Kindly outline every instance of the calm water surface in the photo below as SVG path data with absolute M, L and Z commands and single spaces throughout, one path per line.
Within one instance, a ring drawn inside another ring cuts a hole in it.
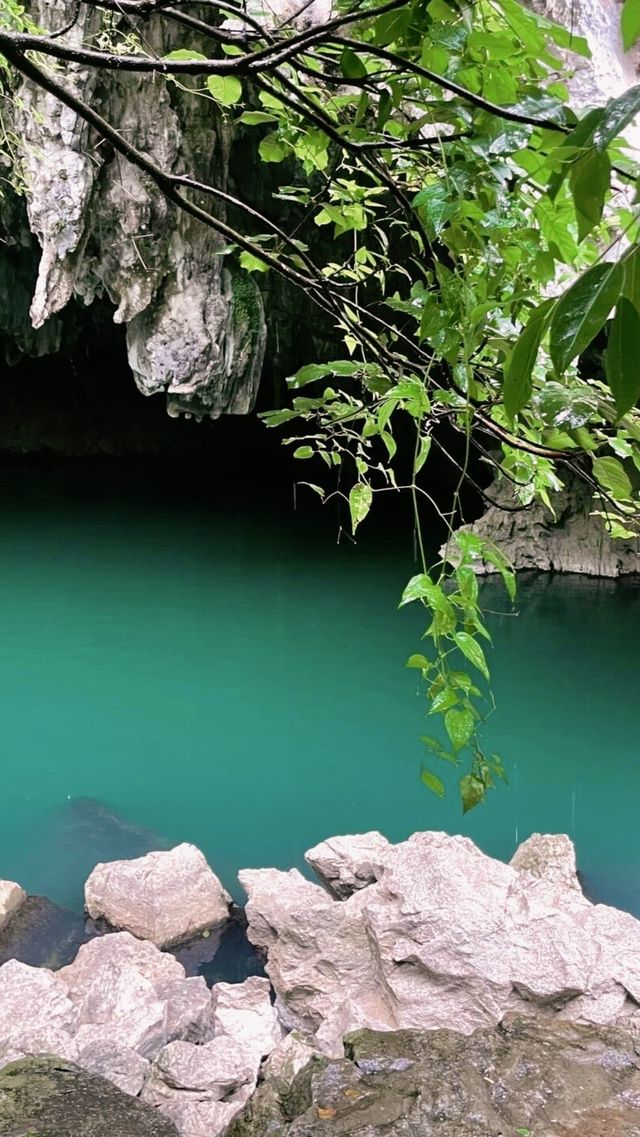
M 177 494 L 164 504 L 151 485 L 114 479 L 108 467 L 88 481 L 70 467 L 44 473 L 15 468 L 0 471 L 0 680 L 1 716 L 0 875 L 79 909 L 84 878 L 96 857 L 136 851 L 137 827 L 154 830 L 166 844 L 189 839 L 201 847 L 229 888 L 240 895 L 234 876 L 241 866 L 301 866 L 303 850 L 327 835 L 378 828 L 395 841 L 422 827 L 470 834 L 487 852 L 507 859 L 531 831 L 568 831 L 574 839 L 590 894 L 640 913 L 640 841 L 637 822 L 640 782 L 637 659 L 640 593 L 635 586 L 541 578 L 522 585 L 518 616 L 490 616 L 496 644 L 492 659 L 497 709 L 487 729 L 487 743 L 503 755 L 513 783 L 464 820 L 454 794 L 442 804 L 419 783 L 424 706 L 403 660 L 419 646 L 419 612 L 395 610 L 399 594 L 413 568 L 410 549 L 389 537 L 340 546 L 297 513 L 261 511 L 259 503 L 224 509 Z M 101 807 L 119 814 L 132 826 L 114 836 L 101 818 Z M 505 609 L 501 591 L 491 583 L 485 590 L 489 608 Z M 95 799 L 86 808 L 78 827 L 77 799 Z

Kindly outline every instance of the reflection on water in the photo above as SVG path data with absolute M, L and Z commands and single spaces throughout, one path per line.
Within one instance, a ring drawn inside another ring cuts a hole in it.
M 81 907 L 83 879 L 94 861 L 189 839 L 201 847 L 227 886 L 239 896 L 235 875 L 240 866 L 301 866 L 304 850 L 327 835 L 378 828 L 395 841 L 422 827 L 468 833 L 491 854 L 507 858 L 531 831 L 566 831 L 575 839 L 589 894 L 640 912 L 640 861 L 635 822 L 640 781 L 635 643 L 640 593 L 634 584 L 539 578 L 522 583 L 517 616 L 492 614 L 494 686 L 498 707 L 486 726 L 486 742 L 506 759 L 512 783 L 463 820 L 454 792 L 441 804 L 419 784 L 424 705 L 403 660 L 419 646 L 420 612 L 395 607 L 404 583 L 413 570 L 409 552 L 385 535 L 353 548 L 314 533 L 299 515 L 173 500 L 113 485 L 104 473 L 74 492 L 71 474 L 43 488 L 39 478 L 16 469 L 0 474 L 2 550 L 0 558 L 0 689 L 2 693 L 0 873 L 67 906 Z M 496 581 L 484 586 L 486 605 L 496 614 L 508 607 Z

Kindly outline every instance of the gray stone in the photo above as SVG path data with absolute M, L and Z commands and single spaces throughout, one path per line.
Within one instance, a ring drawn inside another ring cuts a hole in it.
M 26 893 L 17 883 L 9 881 L 0 880 L 0 933 L 4 929 L 26 900 Z
M 364 1030 L 345 1039 L 346 1058 L 313 1060 L 298 1076 L 284 1101 L 274 1097 L 267 1082 L 228 1129 L 227 1137 L 516 1137 L 637 1137 L 640 1132 L 640 1060 L 636 1035 L 616 1029 L 514 1017 L 497 1028 L 478 1030 L 468 1038 L 447 1029 L 428 1032 L 403 1031 L 381 1034 Z
M 377 1030 L 455 1028 L 466 1033 L 496 1024 L 508 1012 L 521 1011 L 546 1017 L 565 1012 L 567 1018 L 614 1022 L 624 1012 L 626 996 L 640 1003 L 640 923 L 628 914 L 585 900 L 576 883 L 573 851 L 567 838 L 535 836 L 515 856 L 516 868 L 483 855 L 469 839 L 438 833 L 418 833 L 399 845 L 389 847 L 373 881 L 339 902 L 295 871 L 255 870 L 241 872 L 240 879 L 248 894 L 249 939 L 267 953 L 266 969 L 276 992 L 278 1013 L 286 1026 L 303 1031 L 325 1054 L 340 1055 L 344 1033 L 366 1025 Z M 344 864 L 357 866 L 363 839 L 343 838 L 338 844 Z
M 130 1096 L 124 1094 L 108 1081 L 79 1069 L 71 1063 L 50 1057 L 46 1059 L 30 1059 L 15 1063 L 0 1071 L 0 1137 L 126 1137 L 176 1137 L 176 1129 L 169 1119 Z
M 230 898 L 198 849 L 191 844 L 182 844 L 169 851 L 152 852 L 140 858 L 97 865 L 87 880 L 85 888 L 85 903 L 88 914 L 93 918 L 102 918 L 115 928 L 122 928 L 161 947 L 168 947 L 188 940 L 209 929 L 219 927 L 228 921 Z
M 354 892 L 376 881 L 379 877 L 392 849 L 387 839 L 375 831 L 361 835 L 330 838 L 314 847 L 305 854 L 305 859 L 331 894 L 338 899 L 345 899 Z

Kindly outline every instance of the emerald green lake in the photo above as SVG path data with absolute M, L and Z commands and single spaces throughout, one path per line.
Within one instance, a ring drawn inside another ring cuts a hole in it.
M 497 709 L 486 728 L 486 743 L 503 755 L 512 786 L 493 793 L 486 805 L 463 819 L 453 791 L 443 804 L 420 786 L 425 703 L 403 661 L 420 646 L 420 612 L 395 608 L 405 580 L 414 572 L 409 536 L 377 531 L 357 545 L 335 541 L 335 529 L 314 513 L 262 504 L 257 487 L 240 502 L 182 491 L 166 494 L 152 477 L 116 476 L 108 464 L 89 475 L 70 464 L 39 470 L 12 464 L 0 472 L 0 689 L 2 702 L 0 826 L 0 875 L 79 910 L 84 878 L 96 856 L 124 855 L 135 826 L 153 830 L 167 843 L 194 841 L 236 896 L 235 872 L 243 866 L 301 866 L 304 850 L 327 835 L 378 829 L 395 841 L 418 829 L 436 828 L 468 834 L 487 852 L 507 859 L 531 831 L 565 831 L 574 838 L 589 894 L 640 913 L 640 849 L 637 826 L 640 772 L 636 655 L 640 592 L 635 585 L 541 577 L 522 583 L 517 615 L 489 616 L 496 646 L 491 655 Z M 112 848 L 89 830 L 73 831 L 75 802 L 90 798 L 129 822 Z M 489 609 L 507 609 L 500 587 L 492 582 L 483 588 Z

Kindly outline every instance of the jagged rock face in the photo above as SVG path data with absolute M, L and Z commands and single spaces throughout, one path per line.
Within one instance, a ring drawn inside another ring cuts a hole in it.
M 581 482 L 574 480 L 563 490 L 553 496 L 554 516 L 542 502 L 536 500 L 525 509 L 512 511 L 516 505 L 509 481 L 496 482 L 488 492 L 497 505 L 491 505 L 480 519 L 471 526 L 462 526 L 497 545 L 517 569 L 576 573 L 589 576 L 614 578 L 640 573 L 640 542 L 636 540 L 613 540 L 608 534 L 601 518 L 593 515 L 594 505 L 589 489 Z M 495 571 L 491 564 L 478 563 L 475 571 L 490 573 Z
M 114 319 L 126 325 L 128 357 L 137 385 L 144 394 L 166 392 L 168 413 L 216 417 L 223 413 L 247 413 L 254 404 L 263 360 L 266 335 L 262 298 L 253 280 L 247 274 L 232 274 L 220 252 L 222 241 L 210 230 L 167 203 L 146 176 L 99 141 L 75 113 L 44 92 L 26 82 L 18 124 L 25 141 L 25 162 L 29 223 L 43 250 L 30 312 L 34 328 L 44 328 L 73 296 L 87 303 L 104 294 L 117 306 Z M 122 134 L 167 172 L 190 173 L 225 189 L 231 136 L 212 101 L 170 89 L 163 78 L 153 82 L 134 75 L 106 74 L 69 64 L 64 74 L 67 86 L 119 127 Z M 73 0 L 32 0 L 29 11 L 35 20 L 51 30 L 67 25 L 74 12 Z M 64 41 L 73 46 L 100 32 L 100 14 L 86 5 Z M 174 47 L 159 21 L 146 26 L 147 46 L 162 56 Z
M 481 1030 L 467 1038 L 451 1031 L 379 1033 L 364 1030 L 345 1039 L 345 1058 L 313 1060 L 296 1078 L 288 1094 L 278 1098 L 268 1081 L 228 1131 L 227 1137 L 508 1137 L 636 1137 L 640 1130 L 640 1061 L 633 1035 L 620 1030 L 512 1018 L 494 1030 Z
M 248 938 L 267 953 L 266 970 L 275 989 L 280 1017 L 287 1026 L 304 1032 L 325 1054 L 340 1055 L 344 1033 L 365 1026 L 378 1030 L 451 1028 L 467 1033 L 498 1023 L 509 1011 L 594 1022 L 634 1021 L 640 999 L 640 921 L 611 907 L 590 904 L 578 887 L 570 841 L 538 835 L 529 839 L 511 867 L 484 855 L 468 838 L 420 832 L 398 845 L 389 845 L 377 834 L 331 840 L 308 855 L 321 880 L 335 894 L 335 879 L 343 881 L 339 900 L 294 870 L 287 873 L 271 869 L 242 871 L 240 879 L 248 894 Z

